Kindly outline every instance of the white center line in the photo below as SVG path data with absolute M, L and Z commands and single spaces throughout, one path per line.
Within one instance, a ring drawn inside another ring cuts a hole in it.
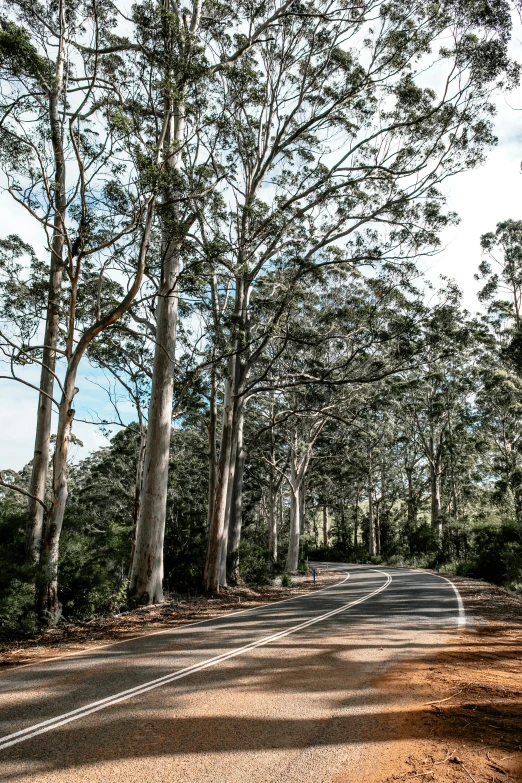
M 338 608 L 279 632 L 269 635 L 251 643 L 164 676 L 89 704 L 9 735 L 0 738 L 0 751 L 7 748 L 86 716 L 127 700 L 146 692 L 163 686 L 208 668 L 289 635 L 334 616 L 369 599 L 386 589 L 392 581 L 392 577 L 388 574 L 377 569 L 371 569 L 386 577 L 386 582 L 377 589 L 359 599 L 350 602 Z M 349 575 L 338 584 L 341 585 L 348 579 Z

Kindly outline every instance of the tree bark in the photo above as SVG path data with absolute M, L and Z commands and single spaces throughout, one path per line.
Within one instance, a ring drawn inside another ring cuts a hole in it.
M 58 597 L 58 569 L 59 545 L 68 492 L 67 479 L 67 460 L 73 419 L 75 412 L 72 406 L 75 396 L 78 390 L 75 385 L 80 362 L 90 343 L 102 332 L 118 321 L 127 311 L 133 302 L 142 282 L 149 245 L 155 206 L 155 196 L 151 196 L 148 204 L 135 277 L 123 299 L 110 311 L 96 320 L 91 326 L 84 331 L 74 348 L 75 335 L 77 290 L 80 267 L 80 256 L 73 270 L 73 257 L 69 258 L 71 286 L 69 299 L 68 330 L 66 346 L 67 367 L 59 409 L 59 413 L 55 452 L 53 458 L 53 493 L 49 520 L 44 532 L 41 559 L 41 576 L 38 587 L 38 607 L 40 618 L 51 623 L 57 623 L 61 609 Z
M 268 546 L 272 559 L 276 562 L 278 554 L 277 518 L 277 509 L 278 489 L 274 477 L 273 469 L 272 465 L 270 469 L 269 502 L 269 518 L 268 541 Z
M 38 594 L 38 607 L 40 617 L 53 626 L 58 621 L 61 611 L 61 605 L 58 598 L 58 572 L 59 544 L 68 492 L 67 479 L 67 460 L 74 410 L 72 406 L 74 397 L 78 390 L 75 386 L 76 374 L 76 369 L 74 365 L 66 375 L 60 409 L 55 450 L 53 458 L 53 494 L 51 514 L 46 529 L 42 547 L 41 558 L 44 578 L 40 582 Z
M 49 115 L 54 161 L 54 216 L 46 321 L 40 380 L 40 390 L 37 414 L 35 442 L 29 491 L 33 497 L 28 500 L 29 521 L 26 530 L 25 550 L 26 562 L 35 564 L 39 563 L 43 532 L 45 491 L 49 466 L 53 392 L 56 366 L 56 353 L 59 337 L 60 306 L 63 271 L 63 253 L 65 238 L 66 185 L 66 167 L 63 146 L 62 127 L 60 115 L 60 102 L 63 97 L 65 57 L 65 8 L 62 0 L 59 7 L 60 32 L 54 89 L 49 98 Z
M 136 545 L 138 525 L 141 507 L 142 497 L 143 472 L 144 468 L 147 434 L 142 422 L 140 420 L 140 441 L 136 471 L 134 504 L 133 511 L 133 531 L 131 545 L 131 553 L 129 561 L 129 570 L 128 575 L 130 580 Z
M 301 523 L 300 519 L 301 503 L 301 488 L 297 486 L 290 492 L 290 519 L 289 546 L 286 564 L 286 572 L 296 571 L 298 567 L 300 539 L 300 529 Z
M 415 530 L 417 526 L 417 519 L 418 507 L 417 500 L 413 485 L 413 478 L 411 469 L 406 471 L 408 485 L 407 508 L 407 514 L 408 530 Z
M 207 519 L 208 527 L 210 527 L 213 511 L 213 505 L 216 487 L 217 465 L 217 450 L 216 446 L 217 424 L 217 374 L 215 365 L 213 363 L 211 371 L 211 386 L 209 412 L 209 428 L 208 432 L 209 450 L 208 454 L 209 460 L 209 478 L 208 501 L 208 514 Z
M 230 508 L 230 519 L 228 541 L 228 568 L 231 584 L 237 584 L 240 578 L 239 567 L 239 549 L 242 529 L 243 495 L 243 483 L 245 458 L 243 434 L 245 413 L 243 397 L 237 399 L 236 419 L 236 444 L 235 467 Z M 269 497 L 269 504 L 272 508 L 272 501 Z
M 353 544 L 355 550 L 358 546 L 358 534 L 359 512 L 359 499 L 360 491 L 358 485 L 356 489 L 355 510 L 354 521 L 354 525 Z
M 369 552 L 370 556 L 375 556 L 377 553 L 376 531 L 374 513 L 374 507 L 373 488 L 371 459 L 370 461 L 370 470 L 368 478 L 368 503 L 369 525 Z
M 238 275 L 235 282 L 236 289 L 234 312 L 238 326 L 230 341 L 233 351 L 228 363 L 228 374 L 225 383 L 225 397 L 223 411 L 223 426 L 213 511 L 209 532 L 209 538 L 203 582 L 204 589 L 210 592 L 218 592 L 220 584 L 226 584 L 229 531 L 231 510 L 234 496 L 234 489 L 238 448 L 238 438 L 242 436 L 244 404 L 241 392 L 246 378 L 248 364 L 244 353 L 246 333 L 248 328 L 247 306 L 248 302 L 248 287 L 244 278 Z M 240 528 L 234 531 L 234 538 L 239 546 Z M 240 484 L 236 485 L 236 490 L 242 493 L 242 471 L 241 469 Z M 241 525 L 241 517 L 237 517 L 237 523 Z
M 290 517 L 289 544 L 286 565 L 287 572 L 296 571 L 298 567 L 301 524 L 300 514 L 302 506 L 301 501 L 301 483 L 298 470 L 296 464 L 297 457 L 296 455 L 297 439 L 295 439 L 290 462 Z
M 234 363 L 233 356 L 229 363 L 229 371 L 225 383 L 225 389 L 223 405 L 223 422 L 216 485 L 216 490 L 213 505 L 213 512 L 209 532 L 209 538 L 203 580 L 203 589 L 214 594 L 219 592 L 221 573 L 221 559 L 223 547 L 226 547 L 225 538 L 225 519 L 230 468 L 230 462 L 232 454 L 233 406 L 232 392 L 234 384 Z
M 165 191 L 162 219 L 162 267 L 156 312 L 157 326 L 150 401 L 149 405 L 147 442 L 144 460 L 142 500 L 137 533 L 136 546 L 129 587 L 129 595 L 143 605 L 163 602 L 163 548 L 166 514 L 172 414 L 178 303 L 178 284 L 181 242 L 179 238 L 178 213 L 176 203 L 174 182 L 181 165 L 181 148 L 184 140 L 185 122 L 185 109 L 183 104 L 166 106 L 170 113 L 165 152 L 166 167 L 170 174 L 171 180 Z
M 439 538 L 443 537 L 442 536 L 441 499 L 440 475 L 438 469 L 430 463 L 430 467 L 429 471 L 430 475 L 431 505 L 431 525 L 433 530 L 437 531 Z
M 322 508 L 323 522 L 323 543 L 324 547 L 329 548 L 329 521 L 328 508 L 325 503 Z
M 219 582 L 220 586 L 227 586 L 227 567 L 229 536 L 231 517 L 231 511 L 233 499 L 233 493 L 236 469 L 237 437 L 236 402 L 233 402 L 230 460 L 228 467 L 227 488 L 223 530 L 223 537 L 219 557 Z
M 375 523 L 375 553 L 378 557 L 381 553 L 381 503 L 379 502 L 374 504 L 375 506 L 375 511 L 374 515 Z
M 436 531 L 440 540 L 442 536 L 441 496 L 441 469 L 442 447 L 442 433 L 436 447 L 433 435 L 430 435 L 429 442 L 429 470 L 431 503 L 431 523 L 432 529 Z

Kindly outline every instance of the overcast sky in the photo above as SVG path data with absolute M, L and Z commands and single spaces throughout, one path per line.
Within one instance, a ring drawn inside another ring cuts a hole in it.
M 431 258 L 423 265 L 427 275 L 436 286 L 442 275 L 453 278 L 462 290 L 466 308 L 474 313 L 479 307 L 476 294 L 479 287 L 474 278 L 480 259 L 480 235 L 494 229 L 497 222 L 507 219 L 522 219 L 521 193 L 522 189 L 522 89 L 496 98 L 497 114 L 495 125 L 498 144 L 491 152 L 485 165 L 478 169 L 464 173 L 447 181 L 446 188 L 448 207 L 459 214 L 461 221 L 459 225 L 448 230 L 443 237 L 443 249 L 435 258 Z M 32 459 L 37 399 L 37 393 L 31 389 L 15 382 L 0 380 L 0 469 L 20 469 Z M 108 442 L 95 426 L 81 422 L 77 419 L 112 418 L 112 412 L 105 393 L 94 383 L 103 379 L 87 367 L 79 378 L 80 392 L 76 398 L 77 418 L 74 425 L 74 432 L 84 443 L 83 448 L 74 447 L 75 458 L 83 458 L 91 451 Z M 31 220 L 5 196 L 0 198 L 0 237 L 15 232 L 37 248 L 39 241 Z M 522 63 L 522 28 L 517 19 L 512 44 L 512 56 Z M 24 376 L 36 384 L 38 372 L 35 367 L 34 378 Z

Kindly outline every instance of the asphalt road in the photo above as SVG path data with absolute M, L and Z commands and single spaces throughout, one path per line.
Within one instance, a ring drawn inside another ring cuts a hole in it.
M 382 729 L 378 716 L 400 708 L 374 686 L 374 680 L 396 662 L 437 648 L 463 623 L 463 611 L 458 594 L 450 582 L 432 574 L 396 569 L 346 565 L 337 584 L 314 593 L 139 638 L 81 654 L 6 671 L 0 675 L 0 781 L 70 781 L 144 783 L 159 781 L 197 783 L 252 783 L 334 781 L 337 770 L 353 766 L 355 778 L 371 744 L 393 740 L 389 728 Z

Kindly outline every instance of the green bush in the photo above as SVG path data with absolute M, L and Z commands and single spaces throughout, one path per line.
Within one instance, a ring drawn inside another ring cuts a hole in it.
M 473 577 L 476 575 L 477 567 L 476 563 L 471 561 L 462 561 L 457 564 L 455 570 L 455 574 L 459 576 L 468 577 Z
M 270 584 L 273 580 L 275 576 L 275 565 L 273 559 L 269 550 L 257 546 L 246 538 L 241 541 L 239 553 L 239 567 L 242 581 L 250 585 L 257 586 Z
M 0 597 L 0 639 L 6 640 L 12 638 L 34 634 L 38 628 L 36 612 L 34 611 L 35 603 L 35 595 L 33 585 L 15 578 L 10 581 L 7 588 Z
M 519 530 L 515 524 L 507 522 L 499 526 L 490 525 L 481 527 L 475 530 L 472 537 L 471 557 L 457 566 L 457 574 L 484 579 L 498 585 L 506 585 L 515 584 L 522 579 L 522 538 Z
M 35 593 L 34 589 L 35 567 L 24 565 L 24 543 L 27 514 L 18 499 L 6 498 L 0 506 L 0 639 L 5 640 L 33 634 L 37 629 L 37 620 L 35 612 Z
M 281 586 L 284 587 L 292 587 L 293 583 L 290 575 L 286 573 L 282 575 L 281 582 Z

